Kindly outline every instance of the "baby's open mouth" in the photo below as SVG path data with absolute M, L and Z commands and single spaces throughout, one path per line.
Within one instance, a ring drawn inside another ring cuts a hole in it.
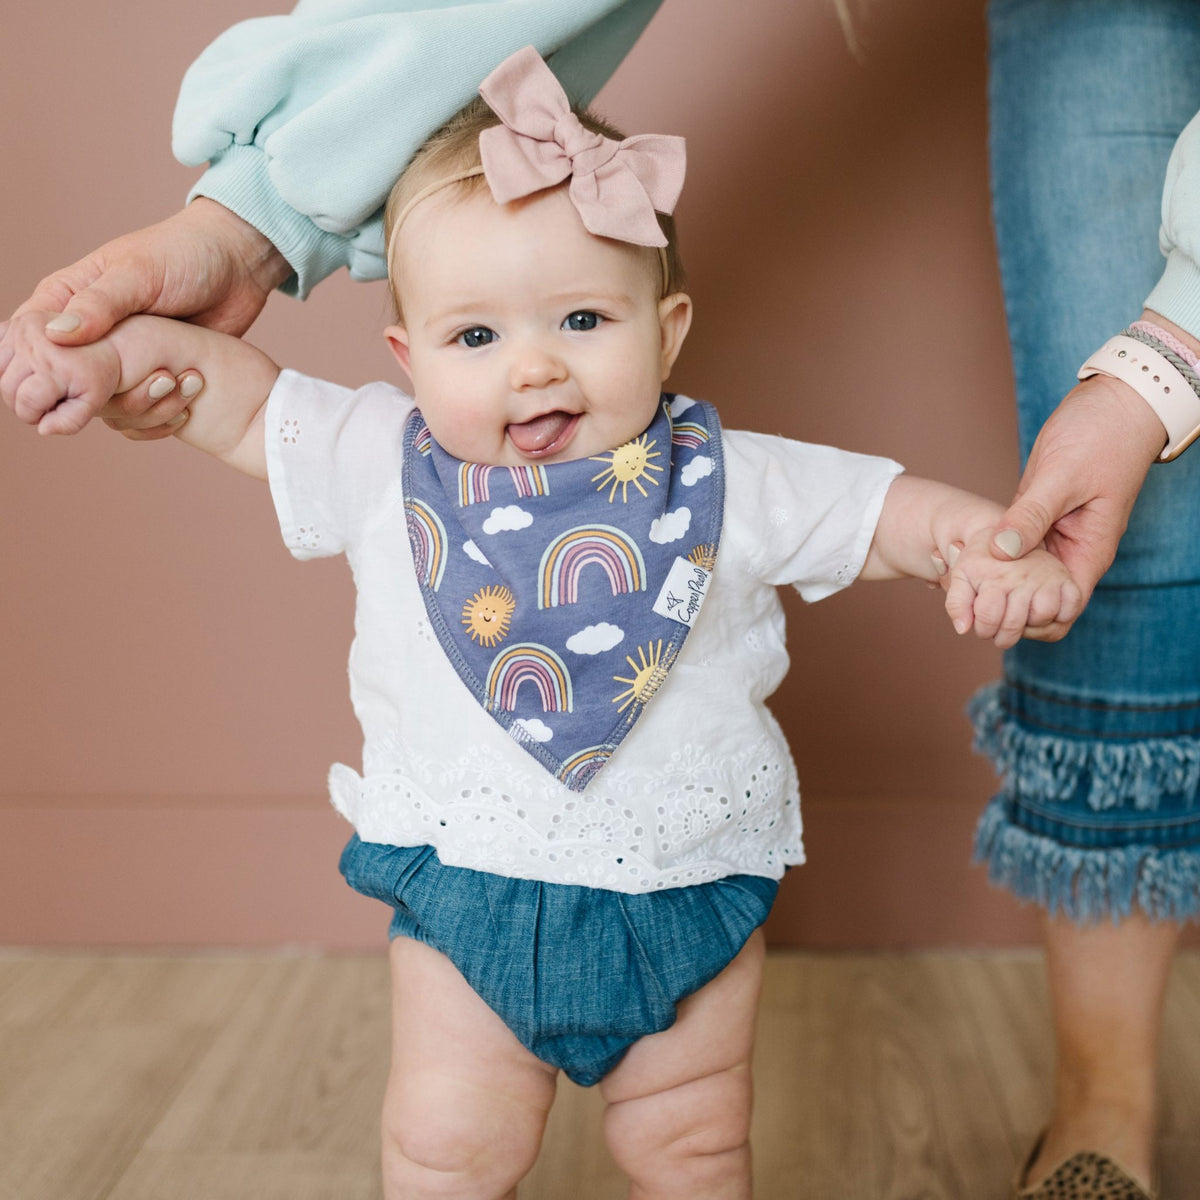
M 554 452 L 567 442 L 580 414 L 558 410 L 540 415 L 526 422 L 509 424 L 507 428 L 507 436 L 519 452 L 533 456 L 543 456 Z

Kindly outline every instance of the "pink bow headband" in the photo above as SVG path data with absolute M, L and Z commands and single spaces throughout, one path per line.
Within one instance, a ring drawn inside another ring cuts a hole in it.
M 650 247 L 666 246 L 667 240 L 656 220 L 655 212 L 672 213 L 683 185 L 686 160 L 683 138 L 661 135 L 639 135 L 619 141 L 588 131 L 574 113 L 557 78 L 532 46 L 525 47 L 500 64 L 480 85 L 479 93 L 504 124 L 483 131 L 479 140 L 483 169 L 496 203 L 504 204 L 570 179 L 569 194 L 589 233 Z
M 510 56 L 483 80 L 478 92 L 503 123 L 479 134 L 481 165 L 429 184 L 410 199 L 394 222 L 386 253 L 389 263 L 396 233 L 408 213 L 423 199 L 456 181 L 484 174 L 495 201 L 502 205 L 569 181 L 568 194 L 590 233 L 647 247 L 666 247 L 667 240 L 656 219 L 655 212 L 672 213 L 681 191 L 686 168 L 685 139 L 666 135 L 639 135 L 619 141 L 585 129 L 556 77 L 532 45 Z

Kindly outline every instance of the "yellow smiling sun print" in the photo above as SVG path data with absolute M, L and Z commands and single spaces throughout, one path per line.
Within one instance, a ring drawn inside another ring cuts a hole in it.
M 508 634 L 512 615 L 515 608 L 515 600 L 508 588 L 489 586 L 476 593 L 463 607 L 462 622 L 467 628 L 472 640 L 490 648 Z
M 635 701 L 645 706 L 665 681 L 670 663 L 664 660 L 662 652 L 662 638 L 656 644 L 638 648 L 640 666 L 627 654 L 626 659 L 634 673 L 632 678 L 614 676 L 614 681 L 630 685 L 626 689 L 613 698 L 613 703 L 621 703 L 617 713 L 621 713 Z
M 592 478 L 593 482 L 599 481 L 598 491 L 602 491 L 611 483 L 608 499 L 612 504 L 618 486 L 622 487 L 622 503 L 626 502 L 628 485 L 632 483 L 644 498 L 647 494 L 640 481 L 644 480 L 657 486 L 659 481 L 653 478 L 648 472 L 662 472 L 664 468 L 649 461 L 662 456 L 659 452 L 652 450 L 656 443 L 647 439 L 644 433 L 641 437 L 616 448 L 607 456 L 591 456 L 592 461 L 605 462 L 608 468 Z

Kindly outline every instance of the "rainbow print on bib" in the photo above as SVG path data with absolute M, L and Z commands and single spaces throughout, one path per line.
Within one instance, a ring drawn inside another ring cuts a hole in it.
M 655 419 L 638 437 L 599 456 L 562 463 L 505 467 L 454 460 L 432 438 L 418 410 L 406 426 L 402 472 L 407 528 L 413 564 L 430 621 L 454 671 L 498 725 L 570 790 L 582 791 L 605 765 L 664 684 L 698 615 L 717 559 L 724 505 L 724 475 L 719 422 L 712 406 L 665 394 Z
M 579 602 L 581 578 L 586 568 L 596 568 L 590 575 L 600 574 L 607 581 L 611 597 L 641 590 L 646 588 L 646 566 L 641 551 L 629 535 L 611 526 L 594 525 L 567 530 L 546 547 L 539 568 L 538 604 L 542 608 L 552 608 L 564 604 L 575 604 Z

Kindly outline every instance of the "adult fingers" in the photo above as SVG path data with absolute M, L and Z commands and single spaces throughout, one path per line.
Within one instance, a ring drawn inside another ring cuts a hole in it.
M 1022 632 L 1022 638 L 1026 640 L 1044 642 L 1055 642 L 1063 639 L 1069 632 L 1072 626 L 1072 622 L 1056 621 L 1046 625 L 1034 626 L 1027 626 Z
M 139 258 L 125 261 L 102 271 L 94 281 L 71 293 L 59 313 L 45 327 L 47 336 L 59 345 L 75 345 L 88 344 L 105 335 L 116 323 L 132 313 L 143 311 L 153 300 L 155 293 L 155 279 L 148 263 Z
M 127 429 L 120 431 L 127 440 L 142 442 L 147 441 L 161 440 L 172 437 L 185 425 L 190 418 L 190 410 L 186 409 L 167 422 L 152 428 L 142 429 Z
M 174 436 L 190 417 L 189 405 L 204 388 L 204 377 L 197 371 L 189 370 L 180 375 L 177 380 L 165 371 L 154 373 L 135 388 L 112 398 L 100 413 L 105 425 L 133 441 L 152 441 Z
M 1020 558 L 1031 549 L 1040 545 L 1056 520 L 1073 507 L 1073 502 L 1051 485 L 1044 484 L 1038 487 L 1032 487 L 1017 497 L 998 523 L 997 530 L 991 541 L 990 548 L 992 556 L 1006 561 Z

